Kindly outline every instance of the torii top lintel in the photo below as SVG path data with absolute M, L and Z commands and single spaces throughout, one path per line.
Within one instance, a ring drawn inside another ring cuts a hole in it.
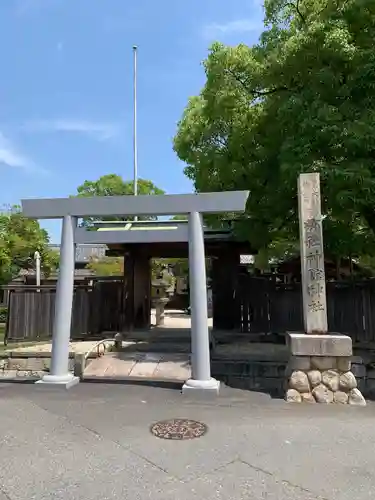
M 217 192 L 190 194 L 166 195 L 155 195 L 92 197 L 61 198 L 43 199 L 27 199 L 21 200 L 23 214 L 27 217 L 38 219 L 54 219 L 64 217 L 68 215 L 77 217 L 96 216 L 112 216 L 161 215 L 186 214 L 191 212 L 210 213 L 233 212 L 241 212 L 245 210 L 247 199 L 250 191 L 228 191 L 226 192 Z

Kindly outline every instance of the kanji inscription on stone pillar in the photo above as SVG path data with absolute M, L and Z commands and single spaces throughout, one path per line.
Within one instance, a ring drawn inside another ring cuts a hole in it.
M 319 173 L 309 173 L 299 175 L 298 184 L 299 220 L 300 234 L 301 274 L 303 301 L 303 310 L 305 333 L 310 334 L 326 334 L 328 329 L 327 318 L 326 295 L 323 242 L 322 225 L 321 203 L 320 186 L 320 178 Z

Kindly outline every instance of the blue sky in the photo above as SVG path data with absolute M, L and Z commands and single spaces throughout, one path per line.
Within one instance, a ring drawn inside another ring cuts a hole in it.
M 205 82 L 201 62 L 206 57 L 210 44 L 216 40 L 229 44 L 254 43 L 262 29 L 262 8 L 259 0 L 158 0 L 28 0 L 0 0 L 0 54 L 1 68 L 0 91 L 0 205 L 18 203 L 21 198 L 36 197 L 64 197 L 75 193 L 77 186 L 87 179 L 94 180 L 107 173 L 117 173 L 130 180 L 132 175 L 132 44 L 138 45 L 138 122 L 139 176 L 149 179 L 169 193 L 189 192 L 193 188 L 183 173 L 183 165 L 171 149 L 177 123 L 190 96 L 198 93 Z M 54 242 L 59 238 L 57 224 L 47 223 Z

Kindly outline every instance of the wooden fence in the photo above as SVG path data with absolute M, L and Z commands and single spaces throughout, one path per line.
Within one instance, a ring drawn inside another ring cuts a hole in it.
M 74 291 L 71 330 L 71 340 L 78 340 L 98 336 L 103 332 L 114 332 L 119 330 L 121 325 L 121 307 L 123 291 L 123 283 L 120 279 L 111 281 L 96 281 L 92 286 L 84 285 L 75 286 Z M 11 288 L 9 294 L 8 315 L 6 327 L 5 342 L 14 342 L 49 339 L 52 337 L 55 306 L 56 288 L 48 286 L 43 286 L 38 289 L 32 286 Z
M 248 335 L 263 333 L 283 333 L 289 331 L 303 331 L 302 296 L 300 284 L 285 285 L 263 277 L 255 277 L 242 273 L 234 277 L 227 273 L 224 287 L 221 282 L 213 283 L 213 320 L 215 329 L 230 330 Z M 71 336 L 73 340 L 102 336 L 106 332 L 121 331 L 125 324 L 124 283 L 120 277 L 104 280 L 95 280 L 93 285 L 76 285 L 74 291 Z M 375 279 L 362 282 L 327 282 L 327 306 L 329 331 L 347 334 L 351 336 L 355 342 L 375 342 Z M 36 287 L 27 286 L 10 289 L 8 315 L 5 342 L 15 342 L 48 339 L 52 338 L 56 289 L 48 286 L 42 286 L 38 292 Z
M 283 333 L 289 331 L 303 331 L 303 320 L 301 284 L 282 284 L 269 279 L 242 274 L 238 276 L 235 304 L 232 310 L 234 317 L 233 322 L 238 330 L 244 333 Z M 366 342 L 375 341 L 375 279 L 361 282 L 327 282 L 327 310 L 329 331 L 347 334 L 356 342 Z

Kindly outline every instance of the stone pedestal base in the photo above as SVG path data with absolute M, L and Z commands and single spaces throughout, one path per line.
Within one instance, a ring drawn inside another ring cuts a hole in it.
M 86 366 L 86 358 L 85 353 L 75 353 L 74 358 L 74 376 L 82 380 Z
M 158 305 L 160 304 L 156 305 L 156 317 L 155 315 L 156 322 L 156 326 L 164 326 L 165 322 L 165 318 L 164 305 Z
M 79 377 L 74 376 L 73 374 L 68 374 L 63 376 L 51 375 L 47 374 L 42 379 L 37 381 L 36 384 L 40 387 L 49 387 L 69 389 L 74 386 L 78 384 L 80 381 Z
M 332 403 L 365 406 L 366 402 L 358 388 L 356 379 L 351 369 L 352 342 L 350 337 L 342 335 L 323 335 L 289 334 L 289 345 L 291 352 L 291 357 L 287 369 L 286 402 Z
M 211 380 L 204 381 L 192 379 L 187 380 L 184 384 L 182 388 L 182 395 L 200 399 L 206 399 L 211 397 L 215 397 L 219 395 L 220 382 L 213 378 L 209 379 Z

